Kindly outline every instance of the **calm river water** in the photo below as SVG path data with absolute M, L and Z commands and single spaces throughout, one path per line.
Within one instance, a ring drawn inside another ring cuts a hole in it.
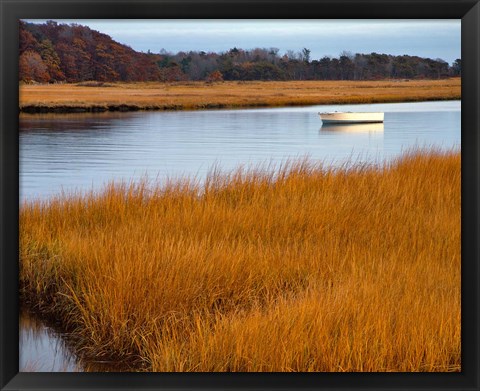
M 288 159 L 307 156 L 314 160 L 322 160 L 329 164 L 339 164 L 349 159 L 356 161 L 379 161 L 397 156 L 408 148 L 435 146 L 445 148 L 460 146 L 460 101 L 360 105 L 311 106 L 307 107 L 236 110 L 78 114 L 22 115 L 20 121 L 20 196 L 22 200 L 48 196 L 64 191 L 100 189 L 107 180 L 136 179 L 145 175 L 161 181 L 167 178 L 194 176 L 201 180 L 215 164 L 228 172 L 241 164 L 248 166 L 264 163 L 279 163 Z M 334 111 L 385 111 L 385 124 L 334 126 L 322 126 L 317 112 Z
M 162 181 L 168 178 L 194 176 L 201 180 L 215 164 L 228 172 L 239 165 L 253 165 L 265 163 L 276 163 L 305 156 L 331 164 L 340 164 L 350 159 L 363 162 L 379 162 L 399 156 L 403 151 L 416 147 L 459 148 L 461 142 L 460 101 L 363 105 L 315 106 L 292 108 L 202 111 L 43 115 L 20 116 L 20 199 L 44 198 L 65 191 L 100 189 L 106 181 L 139 178 L 145 175 Z M 24 313 L 20 319 L 20 371 L 77 371 L 82 369 L 69 352 L 62 340 L 49 328 Z M 322 126 L 317 112 L 334 111 L 385 111 L 385 124 L 336 126 Z
M 60 335 L 40 321 L 33 315 L 24 310 L 20 312 L 19 343 L 19 370 L 23 372 L 75 372 L 83 370 L 73 354 L 69 350 Z

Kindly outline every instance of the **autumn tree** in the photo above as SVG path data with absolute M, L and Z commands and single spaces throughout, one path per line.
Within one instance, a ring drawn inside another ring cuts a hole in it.
M 31 32 L 22 27 L 23 25 L 23 21 L 22 23 L 21 21 L 19 35 L 20 33 L 19 40 L 19 53 L 20 55 L 27 51 L 38 51 L 39 47 L 38 41 L 34 37 Z
M 223 77 L 222 73 L 218 70 L 214 70 L 216 71 L 212 72 L 207 76 L 206 81 L 209 82 L 219 82 L 223 81 Z
M 50 76 L 50 79 L 56 81 L 61 81 L 65 80 L 65 76 L 63 72 L 60 67 L 60 59 L 51 41 L 45 38 L 40 44 L 40 53 L 43 61 L 47 68 L 47 71 Z
M 311 50 L 307 49 L 308 48 L 303 48 L 301 54 L 302 54 L 302 58 L 305 63 L 310 63 L 310 56 Z
M 450 75 L 453 76 L 461 76 L 461 59 L 456 59 L 453 63 L 450 71 Z
M 50 75 L 48 74 L 47 67 L 39 54 L 33 51 L 26 51 L 20 56 L 19 61 L 19 79 L 23 81 L 29 82 L 33 81 L 42 82 L 48 82 L 50 79 Z

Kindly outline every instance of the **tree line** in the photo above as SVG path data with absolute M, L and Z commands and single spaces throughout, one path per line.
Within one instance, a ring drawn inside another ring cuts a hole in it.
M 258 48 L 246 50 L 235 47 L 225 52 L 217 53 L 213 52 L 195 51 L 172 53 L 162 50 L 158 53 L 136 51 L 126 45 L 120 44 L 107 35 L 78 24 L 59 24 L 53 21 L 49 21 L 43 24 L 36 24 L 20 21 L 19 80 L 26 82 L 78 82 L 94 80 L 107 82 L 160 81 L 164 82 L 181 81 L 262 80 L 359 80 L 428 78 L 437 79 L 461 75 L 461 60 L 457 59 L 450 65 L 444 60 L 405 55 L 398 56 L 375 53 L 366 54 L 343 52 L 337 57 L 324 56 L 318 59 L 312 59 L 310 49 L 304 48 L 298 52 L 290 50 L 281 55 L 278 48 Z

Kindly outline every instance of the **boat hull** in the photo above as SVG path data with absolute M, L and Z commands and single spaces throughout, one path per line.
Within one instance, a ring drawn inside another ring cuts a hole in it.
M 384 113 L 373 113 L 369 112 L 361 113 L 333 112 L 335 113 L 319 113 L 320 118 L 324 124 L 344 124 L 367 123 L 380 123 L 384 122 Z

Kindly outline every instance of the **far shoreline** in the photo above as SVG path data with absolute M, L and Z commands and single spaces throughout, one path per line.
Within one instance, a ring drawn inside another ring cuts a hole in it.
M 19 86 L 20 98 L 19 113 L 35 114 L 40 113 L 76 113 L 154 111 L 170 111 L 255 108 L 309 106 L 335 104 L 367 104 L 455 100 L 461 99 L 461 78 L 456 78 L 433 80 L 396 80 L 362 81 L 237 81 L 210 83 L 201 82 L 151 83 L 114 83 L 88 82 L 72 84 L 26 85 Z

